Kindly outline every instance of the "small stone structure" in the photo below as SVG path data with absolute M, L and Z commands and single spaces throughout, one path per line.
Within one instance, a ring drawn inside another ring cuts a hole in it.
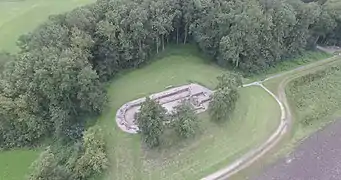
M 186 99 L 190 101 L 194 108 L 197 113 L 199 113 L 207 110 L 211 94 L 214 92 L 200 85 L 196 84 L 188 84 L 190 85 L 179 86 L 181 87 L 170 88 L 165 91 L 151 95 L 150 98 L 155 100 L 163 106 L 168 112 L 168 113 L 172 113 L 174 107 L 178 105 L 182 101 Z M 136 113 L 139 112 L 140 106 L 145 100 L 145 98 L 139 98 L 141 99 L 134 100 L 127 103 L 122 106 L 119 109 L 116 114 L 116 121 L 118 126 L 124 131 L 130 133 L 138 133 L 138 128 L 135 122 Z

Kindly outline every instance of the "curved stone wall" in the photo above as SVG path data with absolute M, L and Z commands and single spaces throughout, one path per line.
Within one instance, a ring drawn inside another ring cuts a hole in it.
M 168 112 L 168 113 L 172 113 L 173 108 L 179 104 L 182 100 L 189 99 L 192 103 L 197 113 L 199 113 L 207 110 L 210 98 L 210 97 L 213 92 L 205 87 L 197 84 L 189 84 L 183 86 L 172 88 L 159 93 L 153 94 L 149 96 L 150 98 L 158 101 Z M 145 100 L 145 98 L 141 98 L 136 100 L 131 101 L 123 105 L 119 109 L 116 114 L 116 122 L 119 127 L 124 131 L 128 133 L 137 133 L 139 129 L 135 123 L 135 115 L 139 110 L 141 105 Z

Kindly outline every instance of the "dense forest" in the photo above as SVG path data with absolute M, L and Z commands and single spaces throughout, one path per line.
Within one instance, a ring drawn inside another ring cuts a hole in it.
M 2 54 L 0 58 L 6 58 L 11 59 L 2 74 L 0 88 L 1 109 L 0 114 L 1 131 L 0 142 L 1 147 L 11 147 L 27 145 L 32 145 L 46 135 L 64 139 L 76 139 L 80 137 L 83 131 L 85 117 L 100 113 L 106 98 L 105 91 L 102 84 L 113 77 L 117 73 L 123 69 L 138 67 L 156 53 L 163 50 L 168 43 L 196 43 L 204 53 L 208 55 L 221 66 L 232 66 L 248 73 L 257 73 L 278 62 L 295 55 L 307 48 L 312 47 L 317 43 L 333 45 L 341 45 L 341 4 L 335 0 L 305 3 L 297 0 L 229 0 L 117 0 L 113 1 L 105 0 L 100 0 L 93 4 L 79 8 L 67 13 L 50 17 L 48 21 L 43 24 L 30 34 L 24 35 L 17 41 L 21 51 L 17 55 Z
M 9 60 L 6 66 L 0 65 L 0 69 L 4 69 L 0 79 L 0 148 L 8 148 L 35 145 L 43 139 L 50 137 L 62 142 L 76 141 L 82 139 L 87 118 L 100 114 L 106 102 L 106 96 L 104 84 L 122 70 L 130 68 L 136 68 L 144 64 L 151 56 L 164 50 L 168 43 L 196 43 L 201 50 L 220 66 L 236 68 L 246 73 L 256 73 L 298 54 L 308 48 L 312 48 L 318 43 L 330 45 L 341 45 L 341 3 L 337 0 L 333 0 L 310 2 L 304 2 L 297 0 L 112 0 L 99 0 L 95 3 L 85 6 L 64 14 L 52 16 L 44 23 L 31 33 L 20 37 L 17 44 L 20 48 L 20 53 L 13 55 L 2 53 L 0 58 Z

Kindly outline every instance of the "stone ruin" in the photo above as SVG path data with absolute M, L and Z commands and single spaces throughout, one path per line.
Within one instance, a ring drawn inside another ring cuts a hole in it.
M 159 103 L 166 109 L 168 113 L 172 113 L 174 107 L 180 104 L 184 100 L 188 100 L 193 106 L 197 114 L 206 111 L 208 107 L 211 95 L 214 92 L 200 85 L 196 84 L 190 84 L 182 86 L 173 88 L 169 87 L 170 89 L 159 93 L 153 94 L 148 97 L 155 100 Z M 124 131 L 130 133 L 137 133 L 139 129 L 135 123 L 136 114 L 139 110 L 141 105 L 145 100 L 145 98 L 141 98 L 129 102 L 125 104 L 117 111 L 116 118 L 117 125 Z

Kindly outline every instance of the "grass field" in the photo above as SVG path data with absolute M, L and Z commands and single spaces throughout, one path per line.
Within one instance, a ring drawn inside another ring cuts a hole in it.
M 11 52 L 15 52 L 19 49 L 16 46 L 16 41 L 19 37 L 21 35 L 31 31 L 41 23 L 47 19 L 49 15 L 56 14 L 67 11 L 72 10 L 73 8 L 93 2 L 96 0 L 0 0 L 0 51 L 3 50 Z
M 241 98 L 238 102 L 236 110 L 231 121 L 227 123 L 218 125 L 209 121 L 208 113 L 204 113 L 200 115 L 201 126 L 202 128 L 199 134 L 193 139 L 186 140 L 179 143 L 168 141 L 159 150 L 146 150 L 144 146 L 140 144 L 140 140 L 139 135 L 132 135 L 122 132 L 116 125 L 115 119 L 116 110 L 123 104 L 128 101 L 156 92 L 164 90 L 166 86 L 173 85 L 179 85 L 191 82 L 198 82 L 212 88 L 216 82 L 215 78 L 223 72 L 220 68 L 206 62 L 199 56 L 195 49 L 187 46 L 175 48 L 167 50 L 167 54 L 160 57 L 160 59 L 140 69 L 125 73 L 111 82 L 109 89 L 109 105 L 108 109 L 102 116 L 99 122 L 106 131 L 106 137 L 111 165 L 107 175 L 104 179 L 198 179 L 223 167 L 244 153 L 262 142 L 274 131 L 278 124 L 280 115 L 280 110 L 274 99 L 262 89 L 258 87 L 254 87 L 244 88 L 240 90 Z
M 298 141 L 308 136 L 312 133 L 323 127 L 327 124 L 334 120 L 335 116 L 339 116 L 341 105 L 341 68 L 341 62 L 332 66 L 307 75 L 301 77 L 289 83 L 286 89 L 294 115 L 295 119 L 295 123 L 293 131 L 294 133 L 293 137 L 294 137 L 293 141 Z
M 306 111 L 313 107 L 321 101 L 313 100 L 306 97 L 302 99 L 298 96 L 294 97 L 290 96 L 293 95 L 287 90 L 287 95 L 291 110 L 293 114 L 293 126 L 288 134 L 281 140 L 279 144 L 274 147 L 271 151 L 247 168 L 241 172 L 233 176 L 230 180 L 243 180 L 258 174 L 262 172 L 264 168 L 276 162 L 276 160 L 284 156 L 294 150 L 298 143 L 319 129 L 333 120 L 333 117 L 340 117 L 341 113 L 340 111 L 330 112 L 330 114 L 315 121 L 309 126 L 300 126 L 300 119 L 298 119 L 298 113 L 294 105 L 296 100 L 300 99 L 301 101 L 306 99 L 312 104 L 306 103 Z M 295 79 L 336 65 L 340 65 L 341 57 L 333 57 L 322 61 L 314 62 L 304 66 L 297 69 L 292 70 L 284 72 L 283 76 L 278 77 L 265 82 L 264 85 L 275 94 L 278 94 L 278 88 L 282 82 L 290 82 L 286 86 L 288 88 L 292 86 L 290 83 L 291 81 Z M 324 90 L 317 87 L 315 87 L 314 90 L 318 94 L 322 95 Z M 302 90 L 299 92 L 304 93 L 309 93 L 309 88 L 308 91 Z
M 297 144 L 310 135 L 329 123 L 337 117 L 340 117 L 341 113 L 340 109 L 341 105 L 339 100 L 341 97 L 339 93 L 339 83 L 341 79 L 339 78 L 340 72 L 338 71 L 329 71 L 329 73 L 324 76 L 313 81 L 305 82 L 298 82 L 309 74 L 314 74 L 328 69 L 335 66 L 341 66 L 341 57 L 332 57 L 323 63 L 317 62 L 296 71 L 291 72 L 281 77 L 273 79 L 265 83 L 266 87 L 276 94 L 279 84 L 283 81 L 289 81 L 286 87 L 286 92 L 292 113 L 293 117 L 293 124 L 291 132 L 285 141 L 275 154 L 275 157 L 281 156 L 294 150 Z M 303 122 L 307 120 L 308 124 Z
M 29 172 L 29 168 L 31 164 L 39 155 L 40 151 L 31 150 L 27 150 L 21 149 L 23 150 L 14 150 L 2 152 L 0 154 L 0 179 L 3 180 L 23 180 L 26 174 Z

